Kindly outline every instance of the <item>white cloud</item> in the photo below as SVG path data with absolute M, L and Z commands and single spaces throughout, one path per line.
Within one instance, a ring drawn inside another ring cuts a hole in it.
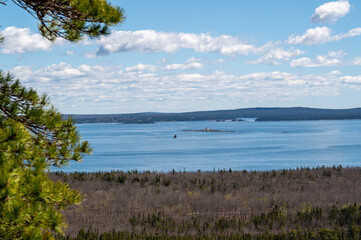
M 350 10 L 350 3 L 346 0 L 341 0 L 339 1 L 335 1 L 326 3 L 316 8 L 315 12 L 311 18 L 312 22 L 329 22 L 333 23 L 337 21 L 340 18 L 346 15 Z
M 320 55 L 315 58 L 317 59 L 313 59 L 306 57 L 295 59 L 290 62 L 290 66 L 293 67 L 324 67 L 337 66 L 342 64 L 340 57 L 341 58 L 345 55 L 347 55 L 341 50 L 339 51 L 329 51 L 327 55 Z
M 92 52 L 85 52 L 84 51 L 83 56 L 87 58 L 92 59 L 97 57 L 96 53 Z
M 338 51 L 329 51 L 327 55 L 328 56 L 334 58 L 340 58 L 346 55 L 346 53 L 344 51 L 340 50 Z
M 329 72 L 329 75 L 341 75 L 342 73 L 342 72 L 338 70 L 334 70 L 334 71 Z
M 179 64 L 174 64 L 166 65 L 165 68 L 167 70 L 184 70 L 195 69 L 199 69 L 203 68 L 203 64 L 201 63 L 193 62 L 195 63 Z
M 289 45 L 290 44 L 301 44 L 310 45 L 322 43 L 329 41 L 330 36 L 331 34 L 331 30 L 327 27 L 315 27 L 317 28 L 312 28 L 307 30 L 303 35 L 294 36 L 290 36 L 288 40 Z
M 355 57 L 345 62 L 345 65 L 354 66 L 361 66 L 361 57 Z
M 169 64 L 162 66 L 157 66 L 149 64 L 145 64 L 141 63 L 134 66 L 124 68 L 126 72 L 143 72 L 147 71 L 151 72 L 165 70 L 171 71 L 180 70 L 202 69 L 204 66 L 202 63 L 198 62 L 198 60 L 194 58 L 191 58 L 187 60 L 186 59 L 185 63 L 179 63 Z
M 361 35 L 361 28 L 359 27 L 360 28 L 355 28 L 350 30 L 346 33 L 333 36 L 332 39 L 333 40 L 337 41 L 345 38 L 350 38 L 352 37 Z
M 300 55 L 305 53 L 307 51 L 298 50 L 300 49 L 296 49 L 290 48 L 292 49 L 285 50 L 281 48 L 274 48 L 276 49 L 272 49 L 262 57 L 254 61 L 250 61 L 246 63 L 251 64 L 258 64 L 263 63 L 267 64 L 276 65 L 283 63 L 290 60 L 292 58 Z
M 302 58 L 295 59 L 291 61 L 290 65 L 292 66 L 290 67 L 310 67 L 315 65 L 313 63 L 312 65 L 312 60 L 310 58 L 306 57 L 302 57 Z
M 213 62 L 216 64 L 220 64 L 225 63 L 225 60 L 222 58 L 220 58 L 215 61 Z
M 354 65 L 361 66 L 361 57 L 355 57 L 350 63 L 350 65 Z
M 361 66 L 361 57 L 355 57 L 351 59 L 345 60 L 341 58 L 347 54 L 341 50 L 339 51 L 329 51 L 327 55 L 318 55 L 315 59 L 307 58 L 309 57 L 304 57 L 296 59 L 294 59 L 290 62 L 290 66 L 293 67 L 321 67 L 342 66 Z M 339 71 L 333 71 L 328 74 L 341 74 L 341 72 Z
M 227 35 L 223 35 L 214 37 L 209 34 L 178 33 L 172 32 L 167 33 L 165 32 L 157 32 L 153 30 L 143 30 L 139 31 L 114 31 L 110 36 L 104 37 L 99 41 L 100 45 L 97 51 L 97 55 L 102 55 L 117 52 L 135 51 L 145 53 L 170 52 L 174 52 L 181 49 L 191 49 L 197 52 L 214 52 L 226 55 L 230 55 L 241 54 L 246 55 L 252 53 L 258 53 L 264 50 L 267 46 L 267 45 L 259 47 L 244 42 L 239 38 Z
M 40 50 L 45 51 L 49 51 L 53 44 L 48 40 L 44 38 L 39 34 L 32 34 L 29 28 L 24 28 L 8 27 L 1 32 L 1 33 L 5 38 L 4 42 L 0 44 L 1 52 L 4 54 L 15 54 L 38 51 Z
M 198 62 L 201 60 L 196 58 L 192 57 L 188 59 L 184 62 L 187 63 L 191 63 Z
M 357 84 L 361 84 L 361 75 L 357 75 L 359 76 L 344 76 L 340 78 L 344 83 L 349 84 L 347 83 L 351 84 L 355 83 Z
M 290 44 L 298 44 L 311 45 L 320 44 L 333 41 L 338 41 L 343 39 L 361 35 L 361 28 L 355 28 L 348 31 L 347 33 L 335 35 L 331 35 L 331 29 L 325 26 L 324 27 L 320 27 L 312 28 L 308 29 L 303 35 L 299 35 L 295 36 L 293 35 L 288 38 L 287 42 Z
M 127 72 L 132 72 L 137 71 L 141 72 L 146 71 L 156 71 L 157 69 L 157 67 L 153 65 L 148 64 L 144 64 L 140 63 L 141 64 L 138 64 L 134 66 L 130 67 L 126 67 L 125 70 Z
M 183 64 L 169 64 L 164 67 L 165 70 L 186 70 L 197 69 L 201 69 L 205 66 L 203 64 L 197 61 L 198 60 L 194 58 L 190 58 Z

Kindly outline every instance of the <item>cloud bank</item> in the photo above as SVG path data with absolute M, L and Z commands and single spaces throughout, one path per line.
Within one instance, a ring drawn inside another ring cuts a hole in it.
M 274 48 L 276 49 L 272 49 L 267 53 L 258 59 L 254 61 L 250 61 L 246 63 L 249 64 L 262 64 L 278 65 L 286 62 L 290 60 L 291 58 L 296 57 L 305 53 L 307 52 L 299 49 L 290 48 L 292 49 L 285 50 L 281 48 Z
M 343 51 L 339 50 L 341 51 L 329 51 L 327 55 L 318 55 L 315 60 L 307 57 L 303 57 L 298 59 L 295 59 L 290 62 L 290 66 L 293 67 L 326 67 L 337 66 L 341 65 L 341 56 L 342 58 L 345 54 L 346 55 Z
M 120 112 L 165 111 L 183 111 L 213 108 L 222 108 L 237 107 L 241 103 L 245 103 L 249 101 L 256 102 L 295 99 L 311 96 L 334 95 L 338 94 L 338 90 L 345 87 L 354 87 L 360 78 L 356 76 L 350 76 L 338 74 L 300 74 L 277 71 L 265 72 L 257 72 L 238 75 L 215 70 L 208 73 L 190 70 L 174 72 L 166 67 L 172 65 L 153 65 L 117 66 L 83 65 L 75 67 L 67 63 L 59 63 L 35 70 L 29 66 L 18 66 L 11 71 L 26 84 L 36 88 L 41 92 L 48 92 L 52 101 L 63 113 L 87 113 Z
M 101 44 L 97 50 L 97 55 L 103 55 L 118 52 L 122 52 L 135 51 L 148 54 L 149 53 L 167 52 L 168 53 L 175 52 L 182 49 L 190 49 L 200 53 L 209 52 L 218 53 L 224 55 L 231 55 L 240 54 L 245 55 L 258 53 L 264 50 L 268 46 L 257 47 L 251 44 L 244 42 L 239 38 L 228 35 L 223 35 L 214 37 L 209 34 L 202 34 L 166 32 L 159 32 L 152 30 L 142 30 L 140 31 L 114 31 L 110 36 L 102 38 L 99 42 Z

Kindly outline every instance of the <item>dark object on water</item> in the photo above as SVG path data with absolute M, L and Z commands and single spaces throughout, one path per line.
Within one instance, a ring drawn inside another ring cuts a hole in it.
M 173 139 L 177 138 L 177 137 L 176 133 L 173 138 Z

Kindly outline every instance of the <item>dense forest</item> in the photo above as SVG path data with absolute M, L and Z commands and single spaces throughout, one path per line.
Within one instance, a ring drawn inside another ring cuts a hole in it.
M 63 181 L 82 192 L 84 199 L 82 205 L 69 207 L 65 212 L 69 226 L 66 237 L 58 236 L 59 239 L 253 239 L 361 239 L 361 168 L 345 168 L 335 166 L 331 167 L 304 168 L 273 171 L 243 171 L 221 170 L 210 172 L 178 172 L 174 171 L 167 173 L 130 171 L 83 173 L 85 172 L 66 173 L 60 172 L 50 173 L 50 179 Z
M 151 113 L 117 114 L 78 114 L 72 115 L 73 119 L 78 123 L 139 123 L 137 124 L 171 121 L 204 121 L 208 120 L 219 121 L 229 120 L 238 121 L 242 118 L 254 118 L 258 121 L 284 121 L 307 120 L 334 120 L 357 119 L 361 119 L 361 108 L 345 109 L 323 109 L 309 108 L 295 107 L 293 108 L 249 108 L 230 110 L 204 111 L 179 113 Z M 64 115 L 64 117 L 68 117 L 70 115 Z

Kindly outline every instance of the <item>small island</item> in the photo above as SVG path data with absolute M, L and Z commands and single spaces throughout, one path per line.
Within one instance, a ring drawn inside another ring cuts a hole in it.
M 192 129 L 186 130 L 182 130 L 185 132 L 237 132 L 235 131 L 225 131 L 213 129 L 206 127 L 205 129 L 195 130 L 190 130 Z

